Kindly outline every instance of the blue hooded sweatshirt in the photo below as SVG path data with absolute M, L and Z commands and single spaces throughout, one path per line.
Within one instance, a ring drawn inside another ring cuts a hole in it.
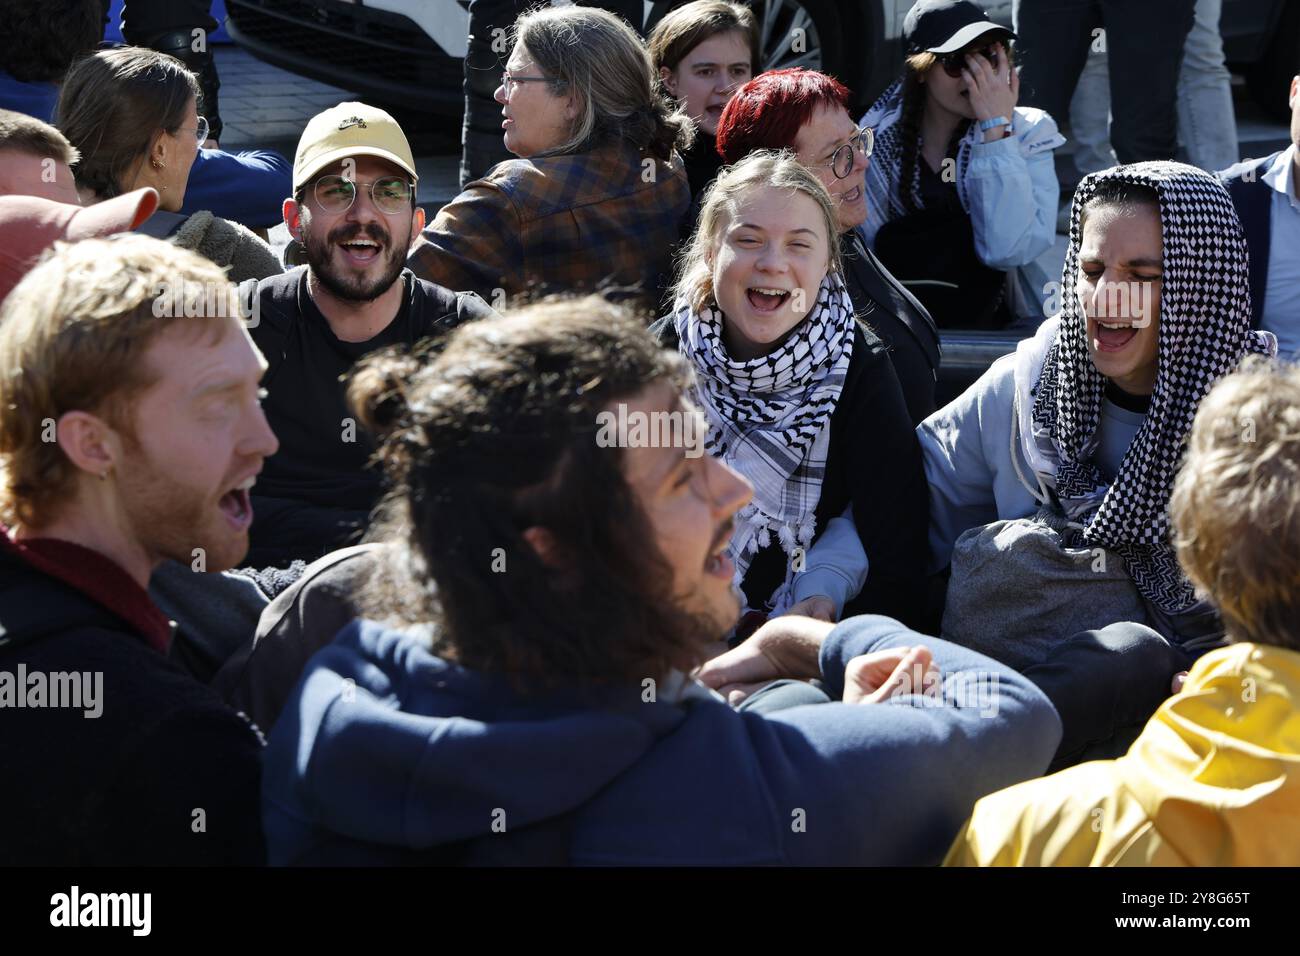
M 823 703 L 766 714 L 739 712 L 697 686 L 676 702 L 652 700 L 645 684 L 584 693 L 574 690 L 521 695 L 503 677 L 474 672 L 431 655 L 420 638 L 366 621 L 353 622 L 311 660 L 271 735 L 264 770 L 263 815 L 270 859 L 273 864 L 544 863 L 655 865 L 874 865 L 938 863 L 978 797 L 1043 773 L 1059 742 L 1060 722 L 1048 699 L 1026 678 L 988 658 L 938 639 L 920 636 L 890 618 L 863 615 L 837 625 L 822 645 L 820 665 L 829 694 L 841 698 L 845 664 L 860 653 L 923 642 L 931 649 L 944 681 L 881 704 Z

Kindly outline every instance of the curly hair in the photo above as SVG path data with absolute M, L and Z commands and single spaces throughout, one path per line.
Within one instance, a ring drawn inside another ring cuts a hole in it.
M 0 33 L 0 68 L 21 82 L 59 82 L 74 62 L 93 51 L 103 38 L 107 7 L 101 0 L 43 0 L 39 4 L 27 0 L 0 0 L 0 21 L 4 28 Z
M 1258 642 L 1300 651 L 1300 371 L 1289 364 L 1252 356 L 1236 371 L 1219 380 L 1200 404 L 1190 436 L 1188 455 L 1176 481 L 1169 506 L 1178 561 L 1192 582 L 1208 595 L 1221 614 L 1231 639 Z
M 462 325 L 441 344 L 406 354 L 393 350 L 375 353 L 358 364 L 349 381 L 348 396 L 360 422 L 377 437 L 378 454 L 390 486 L 370 538 L 389 542 L 382 566 L 362 588 L 357 600 L 367 616 L 407 625 L 434 624 L 435 652 L 476 670 L 507 675 L 524 691 L 557 684 L 630 681 L 698 665 L 704 645 L 717 637 L 704 622 L 675 607 L 671 569 L 656 547 L 648 520 L 622 471 L 623 451 L 598 445 L 598 413 L 662 380 L 684 391 L 689 373 L 678 354 L 661 348 L 626 308 L 593 296 L 579 299 L 553 298 L 519 308 L 505 317 Z M 542 560 L 523 534 L 530 527 L 545 527 L 553 537 L 557 557 Z

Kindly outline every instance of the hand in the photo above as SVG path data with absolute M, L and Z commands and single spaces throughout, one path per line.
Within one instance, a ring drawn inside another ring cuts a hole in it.
M 785 614 L 809 617 L 826 622 L 835 623 L 836 617 L 834 602 L 826 595 L 815 595 L 793 605 Z
M 933 663 L 931 651 L 923 646 L 893 648 L 854 657 L 846 665 L 845 672 L 843 702 L 851 704 L 878 703 L 898 695 L 926 692 L 930 688 L 937 687 L 941 675 Z
M 1171 690 L 1172 694 L 1177 694 L 1181 692 L 1188 676 L 1189 671 L 1181 671 L 1174 675 L 1171 685 Z
M 1005 46 L 998 43 L 1000 69 L 995 71 L 989 61 L 982 55 L 977 53 L 968 55 L 966 59 L 967 65 L 962 74 L 977 121 L 1003 116 L 1010 120 L 1014 118 L 1014 109 L 1018 102 L 1019 88 L 1019 75 L 1012 67 Z M 986 131 L 985 140 L 1003 137 L 1005 128 Z
M 701 682 L 723 694 L 733 705 L 773 680 L 784 678 L 808 679 L 820 677 L 819 655 L 822 643 L 834 625 L 807 617 L 783 615 L 763 623 L 743 644 L 706 663 L 693 675 Z

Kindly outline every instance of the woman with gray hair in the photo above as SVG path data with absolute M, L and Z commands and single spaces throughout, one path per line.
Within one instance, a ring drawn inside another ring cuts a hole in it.
M 639 37 L 624 21 L 603 10 L 577 7 L 534 8 L 514 23 L 514 46 L 495 97 L 502 106 L 504 145 L 518 158 L 501 162 L 442 209 L 416 242 L 408 264 L 418 276 L 459 291 L 475 291 L 499 308 L 508 297 L 545 292 L 618 289 L 655 304 L 671 273 L 671 253 L 690 203 L 689 189 L 678 151 L 689 143 L 693 126 L 657 90 L 649 55 Z

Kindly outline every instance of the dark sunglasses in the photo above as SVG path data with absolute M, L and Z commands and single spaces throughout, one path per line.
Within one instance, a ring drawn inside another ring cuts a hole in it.
M 996 42 L 981 49 L 972 51 L 958 51 L 938 56 L 938 62 L 948 76 L 959 79 L 967 65 L 966 60 L 967 56 L 975 53 L 985 56 L 995 71 L 999 66 L 999 47 Z

